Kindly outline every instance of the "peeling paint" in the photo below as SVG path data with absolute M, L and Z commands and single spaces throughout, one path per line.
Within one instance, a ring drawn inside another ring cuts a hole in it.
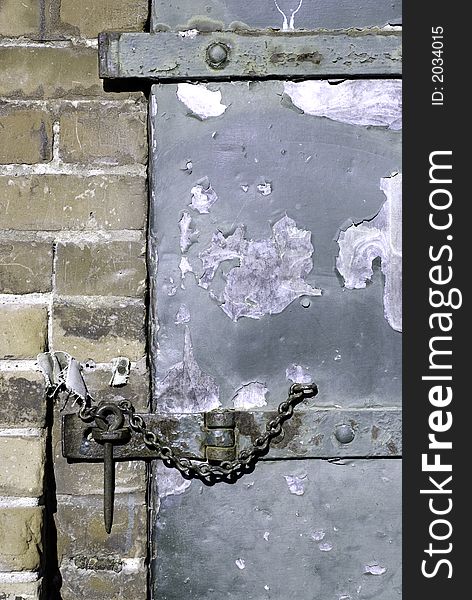
M 402 86 L 400 80 L 351 80 L 333 85 L 327 81 L 315 80 L 300 82 L 284 82 L 284 92 L 295 106 L 306 114 L 321 117 L 326 117 L 332 120 L 354 125 L 371 126 L 386 126 L 394 130 L 399 130 L 402 126 Z
M 314 380 L 307 368 L 300 365 L 293 364 L 286 368 L 286 379 L 295 383 L 310 383 Z
M 245 560 L 240 558 L 238 558 L 235 562 L 236 566 L 241 570 L 243 570 L 245 567 Z
M 180 37 L 189 39 L 193 39 L 197 37 L 199 34 L 199 30 L 194 28 L 192 29 L 184 30 L 178 32 Z
M 180 236 L 180 248 L 182 253 L 184 253 L 198 240 L 199 232 L 192 227 L 192 217 L 186 210 L 182 215 L 182 216 L 179 222 Z
M 278 3 L 282 0 L 274 0 L 274 3 L 278 11 L 283 17 L 282 30 L 285 31 L 290 31 L 295 29 L 294 21 L 296 13 L 299 11 L 303 3 L 303 0 L 298 0 L 298 6 L 295 8 L 289 8 L 290 14 L 290 18 L 288 17 L 286 12 L 282 10 Z M 296 0 L 292 4 L 296 5 Z
M 221 103 L 222 97 L 221 91 L 217 90 L 213 91 L 207 88 L 206 84 L 201 84 L 179 83 L 177 87 L 177 98 L 188 107 L 194 115 L 203 120 L 212 117 L 216 117 L 222 115 L 225 111 L 227 106 Z
M 176 312 L 175 320 L 175 324 L 181 324 L 190 322 L 191 318 L 190 313 L 188 308 L 185 304 L 181 304 L 177 313 Z
M 265 182 L 256 186 L 259 193 L 264 196 L 270 195 L 272 192 L 272 183 L 270 182 L 265 181 Z
M 189 262 L 187 257 L 183 256 L 180 260 L 179 264 L 179 268 L 181 272 L 181 289 L 185 289 L 184 281 L 185 279 L 185 275 L 188 273 L 192 273 L 194 272 L 192 267 Z
M 157 489 L 159 498 L 162 499 L 171 496 L 182 495 L 191 485 L 191 480 L 184 479 L 180 472 L 174 469 L 170 469 L 161 463 L 157 463 Z
M 307 473 L 298 476 L 296 475 L 290 475 L 284 476 L 285 479 L 289 488 L 290 493 L 299 496 L 303 495 L 305 491 L 304 484 L 307 478 Z
M 235 409 L 248 410 L 254 408 L 262 407 L 268 405 L 265 398 L 268 391 L 267 387 L 263 384 L 258 382 L 251 382 L 239 388 L 233 398 L 233 405 Z
M 387 572 L 387 568 L 383 567 L 376 563 L 368 565 L 367 564 L 364 568 L 364 573 L 366 574 L 375 575 L 377 576 L 385 574 Z
M 311 534 L 311 538 L 315 541 L 322 541 L 324 538 L 326 534 L 327 533 L 323 530 L 320 530 L 316 531 Z
M 272 226 L 272 238 L 255 241 L 245 239 L 243 226 L 238 227 L 233 234 L 226 237 L 219 231 L 214 234 L 210 246 L 199 255 L 203 265 L 204 271 L 199 283 L 200 287 L 208 288 L 222 262 L 233 259 L 239 259 L 239 266 L 232 268 L 227 274 L 221 309 L 235 322 L 242 317 L 246 317 L 258 319 L 266 315 L 280 313 L 294 300 L 304 295 L 315 296 L 321 295 L 321 290 L 308 285 L 303 279 L 309 274 L 313 267 L 312 255 L 314 251 L 311 241 L 311 232 L 297 228 L 295 221 L 286 215 Z
M 219 399 L 219 388 L 212 377 L 202 372 L 195 358 L 189 327 L 185 326 L 183 357 L 182 361 L 170 368 L 162 381 L 156 384 L 156 404 L 160 412 L 179 413 L 211 411 L 221 406 Z
M 332 550 L 333 546 L 330 542 L 326 542 L 319 544 L 319 550 L 323 552 L 328 552 Z
M 197 182 L 195 186 L 192 187 L 191 192 L 191 196 L 192 200 L 189 206 L 194 210 L 199 212 L 201 214 L 208 214 L 211 207 L 218 199 L 216 192 L 212 188 L 208 177 L 204 177 Z
M 402 175 L 398 173 L 386 178 L 381 178 L 380 189 L 386 194 L 386 200 L 377 215 L 373 219 L 352 224 L 340 233 L 337 241 L 339 246 L 339 254 L 336 260 L 336 267 L 344 280 L 344 284 L 347 289 L 360 289 L 364 288 L 373 275 L 372 262 L 380 256 L 381 262 L 381 270 L 385 277 L 384 300 L 384 309 L 385 317 L 392 328 L 397 331 L 402 331 L 402 243 L 401 234 L 402 212 Z
M 164 280 L 163 288 L 165 292 L 166 292 L 168 296 L 173 296 L 175 295 L 177 291 L 177 287 L 173 278 L 169 276 L 169 278 Z

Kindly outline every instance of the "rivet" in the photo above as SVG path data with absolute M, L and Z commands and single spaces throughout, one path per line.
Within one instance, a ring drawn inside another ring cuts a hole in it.
M 220 42 L 215 42 L 207 48 L 206 56 L 206 60 L 209 66 L 215 69 L 219 69 L 224 67 L 228 59 L 229 49 L 226 45 Z
M 345 444 L 352 442 L 355 436 L 355 433 L 353 429 L 350 425 L 343 424 L 337 426 L 334 433 L 336 438 L 340 443 Z

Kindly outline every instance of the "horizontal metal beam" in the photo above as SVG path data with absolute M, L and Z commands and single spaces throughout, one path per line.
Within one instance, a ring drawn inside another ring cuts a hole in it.
M 209 80 L 275 78 L 299 78 L 378 76 L 396 77 L 401 75 L 401 32 L 371 28 L 363 30 L 279 32 L 273 30 L 229 32 L 176 32 L 138 33 L 102 33 L 99 37 L 100 78 L 143 78 L 153 80 Z
M 319 409 L 295 410 L 294 416 L 284 424 L 285 438 L 273 440 L 270 451 L 262 460 L 296 458 L 388 457 L 401 457 L 401 411 L 397 409 L 373 408 L 369 409 Z M 141 414 L 148 428 L 163 438 L 166 444 L 175 446 L 180 456 L 198 460 L 205 460 L 205 445 L 209 442 L 204 413 L 188 414 Z M 103 460 L 103 447 L 91 438 L 93 424 L 88 426 L 75 414 L 63 416 L 63 455 L 69 459 L 83 461 Z M 235 411 L 235 437 L 237 451 L 250 447 L 256 438 L 264 432 L 266 423 L 277 413 L 268 411 Z M 149 459 L 156 458 L 156 453 L 149 450 L 140 434 L 132 433 L 130 442 L 114 446 L 114 457 L 118 460 Z

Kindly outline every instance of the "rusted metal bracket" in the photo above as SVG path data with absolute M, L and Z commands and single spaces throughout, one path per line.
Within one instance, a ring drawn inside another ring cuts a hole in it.
M 152 80 L 217 80 L 232 79 L 341 77 L 364 76 L 397 77 L 401 76 L 401 31 L 387 29 L 371 28 L 363 30 L 326 30 L 285 32 L 270 30 L 252 30 L 209 32 L 200 32 L 195 29 L 183 32 L 129 33 L 104 32 L 99 35 L 100 78 L 142 78 Z
M 318 408 L 298 411 L 285 426 L 285 437 L 274 440 L 269 454 L 261 459 L 302 458 L 370 457 L 401 457 L 401 411 L 397 409 L 344 409 Z M 250 447 L 254 440 L 264 432 L 266 423 L 276 415 L 276 411 L 244 411 L 222 410 L 203 413 L 165 414 L 141 414 L 148 428 L 171 444 L 182 457 L 198 460 L 220 461 L 233 459 L 239 451 Z M 63 416 L 63 456 L 74 461 L 104 461 L 104 447 L 93 440 L 94 421 L 86 425 L 76 413 Z M 115 444 L 113 460 L 144 460 L 156 458 L 156 453 L 149 449 L 140 433 L 134 433 L 126 444 Z

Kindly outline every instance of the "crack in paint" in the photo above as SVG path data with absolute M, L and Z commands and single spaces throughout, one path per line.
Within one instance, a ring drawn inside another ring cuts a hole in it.
M 393 329 L 397 331 L 402 331 L 402 240 L 401 236 L 402 210 L 402 175 L 398 173 L 389 177 L 381 179 L 380 188 L 386 195 L 386 199 L 380 210 L 372 219 L 353 224 L 340 232 L 337 242 L 340 250 L 336 262 L 336 267 L 344 280 L 344 286 L 348 289 L 364 289 L 373 274 L 372 262 L 377 258 L 381 258 L 381 270 L 385 277 L 384 300 L 384 308 L 385 318 Z
M 322 292 L 306 283 L 304 279 L 313 268 L 312 256 L 314 249 L 311 240 L 311 232 L 297 228 L 295 221 L 286 215 L 272 226 L 272 236 L 268 239 L 256 240 L 245 240 L 245 228 L 241 225 L 230 235 L 226 237 L 219 231 L 214 233 L 210 246 L 199 254 L 204 270 L 199 282 L 200 287 L 208 289 L 218 269 L 223 262 L 234 259 L 239 259 L 239 266 L 234 267 L 226 274 L 221 309 L 235 322 L 242 317 L 258 319 L 266 315 L 280 313 L 294 300 L 304 295 L 319 296 Z

